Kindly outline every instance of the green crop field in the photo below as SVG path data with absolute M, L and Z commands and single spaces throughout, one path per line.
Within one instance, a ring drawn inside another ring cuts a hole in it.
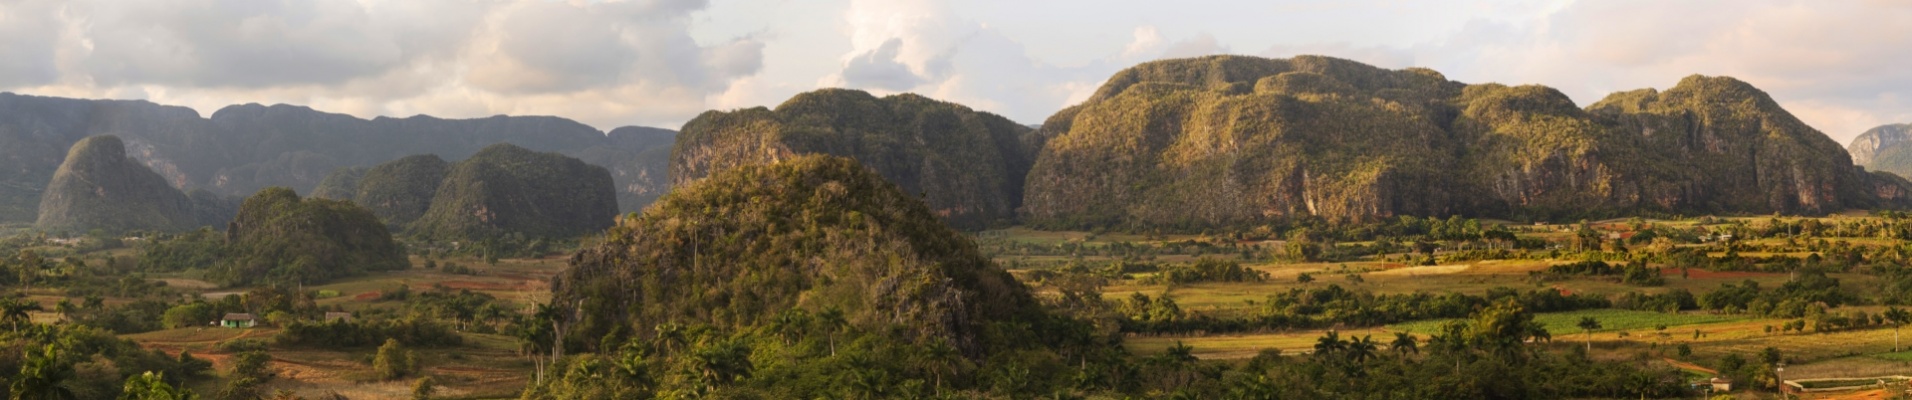
M 1535 321 L 1541 324 L 1556 338 L 1583 332 L 1576 324 L 1584 317 L 1591 317 L 1600 322 L 1602 328 L 1595 332 L 1655 330 L 1660 327 L 1670 328 L 1679 326 L 1720 323 L 1741 321 L 1749 318 L 1736 316 L 1690 313 L 1671 314 L 1658 312 L 1611 309 L 1599 309 L 1565 312 L 1536 314 Z M 1428 320 L 1392 325 L 1387 329 L 1411 332 L 1418 334 L 1430 334 L 1438 331 L 1439 327 L 1451 320 Z

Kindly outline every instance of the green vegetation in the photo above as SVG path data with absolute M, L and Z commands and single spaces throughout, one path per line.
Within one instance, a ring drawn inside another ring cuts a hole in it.
M 336 200 L 352 200 L 356 195 L 360 182 L 367 172 L 367 168 L 359 167 L 343 167 L 335 170 L 324 178 L 310 193 L 308 197 Z
M 1629 331 L 1653 331 L 1657 328 L 1719 323 L 1745 320 L 1748 318 L 1725 315 L 1690 313 L 1671 313 L 1610 309 L 1591 309 L 1584 310 L 1535 314 L 1535 321 L 1551 335 L 1565 337 L 1575 333 Z M 1436 320 L 1422 320 L 1409 323 L 1390 325 L 1387 329 L 1425 334 L 1437 333 L 1441 326 L 1453 320 L 1440 319 Z M 1588 317 L 1597 322 L 1591 329 L 1583 327 L 1580 322 Z
M 195 219 L 194 201 L 172 186 L 163 178 L 127 156 L 123 142 L 116 136 L 95 136 L 76 142 L 48 185 L 39 207 L 38 229 L 57 232 L 88 232 L 96 229 L 114 233 L 150 230 L 182 230 L 200 226 L 201 222 Z
M 618 206 L 610 175 L 605 169 L 554 153 L 538 153 L 507 143 L 488 147 L 451 168 L 430 198 L 430 207 L 408 228 L 412 234 L 435 241 L 476 241 L 501 238 L 512 234 L 533 238 L 568 238 L 599 231 L 614 223 Z M 397 169 L 415 171 L 392 175 L 389 182 L 380 174 L 369 172 L 359 194 L 365 195 L 373 184 L 396 191 L 419 190 L 413 183 L 426 183 L 432 157 L 401 160 L 390 165 Z M 382 199 L 408 198 L 402 203 L 415 210 L 419 199 L 413 195 L 360 199 L 385 204 Z M 394 216 L 410 215 L 395 212 Z
M 1912 147 L 1903 144 L 1912 140 L 1912 124 L 1887 124 L 1870 129 L 1853 139 L 1847 148 L 1855 164 L 1860 165 L 1872 170 L 1888 172 L 1901 176 L 1912 176 Z
M 612 360 L 580 359 L 553 368 L 566 374 L 587 373 L 589 365 L 608 362 L 638 362 L 631 379 L 662 392 L 724 393 L 727 389 L 807 398 L 836 392 L 828 382 L 850 378 L 852 365 L 894 365 L 894 370 L 874 383 L 885 391 L 906 380 L 975 386 L 985 371 L 950 363 L 988 358 L 1008 363 L 1052 362 L 1062 356 L 1049 349 L 1065 340 L 1095 340 L 1081 335 L 1038 335 L 1033 327 L 1061 323 L 1045 316 L 1023 286 L 977 253 L 973 244 L 941 223 L 921 202 L 849 159 L 813 155 L 765 166 L 739 166 L 677 189 L 645 213 L 626 219 L 597 246 L 583 251 L 553 286 L 553 303 L 562 308 L 556 321 L 562 350 L 594 351 Z M 543 398 L 579 392 L 572 378 L 552 377 L 526 397 Z M 904 368 L 919 357 L 933 357 L 934 363 Z M 748 389 L 730 385 L 748 380 Z
M 448 173 L 450 164 L 434 155 L 417 155 L 403 158 L 375 166 L 365 172 L 358 184 L 352 201 L 367 208 L 390 226 L 399 227 L 409 223 L 424 215 L 432 203 L 434 195 Z
M 208 279 L 228 286 L 258 283 L 297 284 L 318 282 L 367 272 L 408 268 L 409 262 L 384 225 L 364 209 L 347 202 L 323 199 L 301 199 L 292 190 L 284 188 L 267 188 L 247 199 L 225 233 L 225 247 L 219 251 L 222 256 L 207 274 Z
M 1013 220 L 1022 197 L 1024 179 L 1035 153 L 1024 143 L 1031 130 L 1004 118 L 958 105 L 909 94 L 878 98 L 857 90 L 829 89 L 799 94 L 773 109 L 756 108 L 725 112 L 710 111 L 687 123 L 672 154 L 671 178 L 678 188 L 723 171 L 746 165 L 767 164 L 805 154 L 825 154 L 854 158 L 913 196 L 922 196 L 934 212 L 961 229 L 977 229 Z
M 1311 218 L 1339 221 L 1370 221 L 1397 215 L 1469 215 L 1529 220 L 1609 216 L 1623 213 L 1772 212 L 1824 214 L 1849 208 L 1903 203 L 1906 198 L 1874 186 L 1896 184 L 1857 173 L 1838 144 L 1794 118 L 1759 90 L 1732 78 L 1691 76 L 1664 92 L 1646 90 L 1618 93 L 1584 110 L 1558 91 L 1540 86 L 1464 85 L 1425 69 L 1385 70 L 1345 60 L 1313 56 L 1285 59 L 1215 56 L 1145 63 L 1114 75 L 1090 100 L 1052 116 L 1038 136 L 1049 137 L 1031 172 L 1024 201 L 1027 221 L 1039 227 L 1136 230 L 1245 227 Z

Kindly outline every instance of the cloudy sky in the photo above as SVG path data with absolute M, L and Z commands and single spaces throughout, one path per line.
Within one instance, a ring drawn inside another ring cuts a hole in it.
M 914 92 L 1034 123 L 1088 95 L 1108 75 L 1130 64 L 1156 59 L 1226 53 L 1279 57 L 1318 53 L 1394 68 L 1428 66 L 1462 82 L 1538 83 L 1556 87 L 1586 105 L 1613 91 L 1669 86 L 1688 74 L 1734 75 L 1768 91 L 1792 112 L 1842 142 L 1875 125 L 1912 120 L 1912 0 L 1785 1 L 1537 0 L 1384 1 L 1376 0 L 655 0 L 607 1 L 357 0 L 0 0 L 0 90 L 51 96 L 134 99 L 189 106 L 207 114 L 229 103 L 287 103 L 358 115 L 473 117 L 503 114 L 563 115 L 605 129 L 631 124 L 675 128 L 704 110 L 775 105 L 795 93 L 825 87 L 858 88 L 880 93 Z

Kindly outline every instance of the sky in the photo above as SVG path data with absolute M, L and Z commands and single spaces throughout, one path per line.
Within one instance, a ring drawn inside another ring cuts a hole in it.
M 1466 83 L 1542 84 L 1559 89 L 1586 106 L 1615 91 L 1668 87 L 1690 74 L 1734 76 L 1765 90 L 1795 115 L 1842 143 L 1873 126 L 1912 120 L 1912 0 L 1742 0 L 1718 1 L 1610 0 L 1461 0 L 1439 1 L 1321 0 L 641 0 L 621 1 L 469 0 L 0 0 L 0 91 L 63 97 L 137 99 L 191 107 L 206 115 L 233 103 L 294 104 L 364 117 L 426 114 L 453 119 L 499 115 L 551 115 L 572 118 L 605 130 L 630 124 L 674 129 L 703 111 L 777 105 L 794 94 L 830 86 L 884 93 L 912 92 L 1036 124 L 1053 112 L 1087 98 L 1111 73 L 1156 59 L 1228 54 L 1280 57 L 1317 53 L 1390 68 L 1427 67 Z

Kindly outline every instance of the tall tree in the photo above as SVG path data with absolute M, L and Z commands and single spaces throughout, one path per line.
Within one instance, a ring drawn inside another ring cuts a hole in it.
M 38 349 L 29 348 L 25 353 L 19 372 L 14 378 L 10 388 L 14 400 L 73 400 L 78 399 L 72 386 L 75 375 L 72 365 L 60 361 L 61 349 L 52 344 L 48 344 Z
M 1395 332 L 1395 339 L 1391 342 L 1389 346 L 1391 350 L 1397 353 L 1403 358 L 1407 357 L 1409 353 L 1414 353 L 1418 354 L 1418 339 L 1411 334 L 1404 332 Z
M 1912 321 L 1912 312 L 1895 307 L 1892 307 L 1884 312 L 1884 317 L 1893 325 L 1894 331 L 1894 352 L 1899 351 L 1900 345 L 1900 328 L 1907 323 Z
M 124 384 L 119 400 L 195 400 L 199 397 L 192 391 L 182 388 L 175 388 L 165 382 L 163 374 L 149 371 L 138 375 L 130 376 Z
M 38 303 L 23 297 L 0 298 L 0 320 L 9 323 L 11 331 L 17 332 L 21 322 L 32 323 L 30 311 L 42 311 L 43 307 Z
M 1578 322 L 1576 326 L 1582 329 L 1586 336 L 1586 347 L 1588 352 L 1591 353 L 1591 333 L 1594 331 L 1602 328 L 1601 322 L 1590 316 L 1584 316 Z

